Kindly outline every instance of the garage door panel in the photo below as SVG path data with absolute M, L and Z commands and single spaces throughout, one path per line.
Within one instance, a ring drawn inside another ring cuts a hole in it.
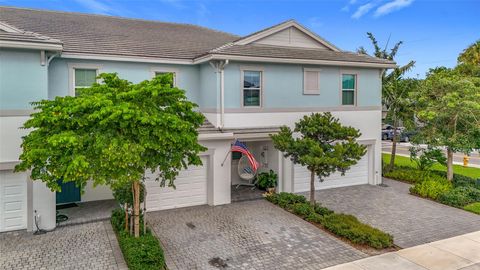
M 368 157 L 369 153 L 367 152 L 359 161 L 356 165 L 351 167 L 351 169 L 346 172 L 343 177 L 339 171 L 331 175 L 322 182 L 319 181 L 317 176 L 316 178 L 315 185 L 316 190 L 338 187 L 364 184 L 368 184 L 369 166 Z M 310 172 L 304 167 L 300 165 L 294 165 L 294 192 L 304 192 L 310 190 Z
M 0 231 L 4 231 L 24 229 L 26 228 L 27 206 L 27 195 L 26 174 L 22 173 L 14 173 L 10 171 L 0 171 Z
M 206 157 L 202 157 L 203 166 L 189 166 L 186 170 L 182 170 L 176 178 L 175 183 L 176 188 L 170 187 L 160 187 L 159 181 L 155 181 L 155 173 L 147 175 L 151 177 L 146 180 L 147 194 L 147 207 L 148 211 L 152 211 L 191 206 L 206 204 L 207 202 L 207 175 L 208 161 Z

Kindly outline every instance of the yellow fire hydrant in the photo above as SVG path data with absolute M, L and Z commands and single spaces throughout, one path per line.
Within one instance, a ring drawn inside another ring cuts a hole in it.
M 463 158 L 463 166 L 466 167 L 468 166 L 469 161 L 469 157 L 465 155 Z

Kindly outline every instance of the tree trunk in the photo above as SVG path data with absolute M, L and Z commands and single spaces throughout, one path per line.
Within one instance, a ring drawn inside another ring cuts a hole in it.
M 310 203 L 311 205 L 315 205 L 315 174 L 312 170 L 311 172 L 310 187 Z
M 447 148 L 447 179 L 450 181 L 452 181 L 453 177 L 453 151 L 449 148 Z
M 388 171 L 392 171 L 394 169 L 395 163 L 396 149 L 397 143 L 397 139 L 398 121 L 394 119 L 392 143 L 392 148 L 390 162 L 389 166 Z
M 139 181 L 135 181 L 133 184 L 134 194 L 134 220 L 134 235 L 135 237 L 139 237 L 140 231 L 140 227 L 139 229 L 140 223 L 140 186 Z
M 128 204 L 126 203 L 124 204 L 125 216 L 125 231 L 128 231 L 129 220 L 128 209 Z

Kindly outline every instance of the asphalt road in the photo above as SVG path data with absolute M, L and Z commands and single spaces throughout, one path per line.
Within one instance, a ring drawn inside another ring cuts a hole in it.
M 398 143 L 397 146 L 397 151 L 396 149 L 397 154 L 406 156 L 410 156 L 409 147 L 410 149 L 411 144 L 409 143 Z M 474 167 L 480 167 L 480 156 L 478 152 L 475 152 L 470 154 L 469 159 L 469 166 Z M 382 141 L 382 152 L 389 153 L 391 153 L 391 145 L 392 145 L 391 141 Z M 461 164 L 463 164 L 463 160 L 464 154 L 462 153 L 454 153 L 454 163 Z M 446 150 L 445 153 L 446 155 Z

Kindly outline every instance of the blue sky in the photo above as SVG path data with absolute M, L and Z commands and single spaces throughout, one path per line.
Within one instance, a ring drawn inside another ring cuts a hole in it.
M 245 35 L 288 19 L 294 19 L 342 49 L 353 51 L 361 45 L 372 51 L 365 32 L 372 32 L 383 46 L 390 37 L 390 46 L 401 39 L 404 43 L 398 54 L 397 62 L 402 65 L 410 60 L 418 61 L 415 69 L 407 75 L 414 77 L 422 77 L 429 68 L 437 66 L 455 66 L 457 55 L 467 46 L 480 38 L 480 0 L 435 1 L 431 0 L 358 0 L 314 1 L 259 0 L 255 1 L 228 0 L 224 1 L 206 0 L 190 1 L 176 0 L 17 0 L 0 0 L 1 5 L 102 14 L 173 22 L 192 23 L 240 35 Z

